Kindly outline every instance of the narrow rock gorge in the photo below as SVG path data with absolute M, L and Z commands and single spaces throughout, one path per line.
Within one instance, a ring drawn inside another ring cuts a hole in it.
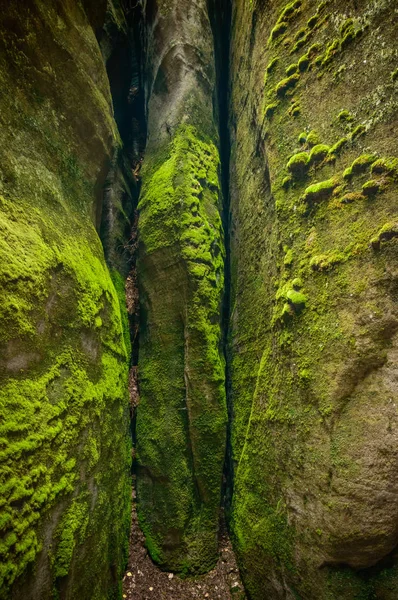
M 264 600 L 395 600 L 398 596 L 398 146 L 398 0 L 178 0 L 26 0 L 0 1 L 0 532 L 0 600 L 118 600 L 126 596 L 121 586 L 128 560 L 133 477 L 133 537 L 153 562 L 147 578 L 178 582 L 175 587 L 130 586 L 131 599 L 193 597 L 205 590 L 208 598 Z M 220 563 L 229 551 L 227 528 L 246 592 L 235 574 L 235 561 Z M 206 574 L 206 587 L 193 578 Z

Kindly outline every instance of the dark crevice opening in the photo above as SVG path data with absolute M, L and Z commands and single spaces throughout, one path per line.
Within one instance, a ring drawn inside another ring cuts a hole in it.
M 221 184 L 223 200 L 222 220 L 223 222 L 225 250 L 226 251 L 224 273 L 224 291 L 222 311 L 222 341 L 225 360 L 225 376 L 228 419 L 226 449 L 223 478 L 222 502 L 228 526 L 233 489 L 233 467 L 231 443 L 232 409 L 230 387 L 229 329 L 231 294 L 230 223 L 231 219 L 230 206 L 230 158 L 231 148 L 229 114 L 230 90 L 230 46 L 232 11 L 231 0 L 208 0 L 208 10 L 214 38 L 216 75 L 217 82 L 215 103 L 216 109 L 216 117 L 219 127 L 221 174 Z
M 122 4 L 127 23 L 127 31 L 114 30 L 113 26 L 108 26 L 108 32 L 112 37 L 112 51 L 106 63 L 115 119 L 122 143 L 122 147 L 117 149 L 107 179 L 103 195 L 103 203 L 100 235 L 109 267 L 119 272 L 125 281 L 126 300 L 131 350 L 129 358 L 130 431 L 134 450 L 136 439 L 136 410 L 139 396 L 137 371 L 139 351 L 139 303 L 137 275 L 138 227 L 138 204 L 141 188 L 140 170 L 145 151 L 147 131 L 145 97 L 144 67 L 145 63 L 145 19 L 143 3 L 135 1 L 123 0 Z M 135 470 L 134 451 L 133 449 L 131 470 L 133 474 Z

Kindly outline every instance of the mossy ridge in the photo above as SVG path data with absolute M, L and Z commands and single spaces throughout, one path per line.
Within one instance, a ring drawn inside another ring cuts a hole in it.
M 79 485 L 81 463 L 76 460 L 77 456 L 85 456 L 87 476 L 97 471 L 97 479 L 105 501 L 105 507 L 100 504 L 90 518 L 88 531 L 92 529 L 99 510 L 102 514 L 101 520 L 109 524 L 109 499 L 114 492 L 126 498 L 127 506 L 120 506 L 122 537 L 128 529 L 128 470 L 121 465 L 115 467 L 122 477 L 116 491 L 113 483 L 108 493 L 103 486 L 108 477 L 98 465 L 104 458 L 104 432 L 127 403 L 126 392 L 127 369 L 126 352 L 122 339 L 119 303 L 107 271 L 84 238 L 77 238 L 73 221 L 73 237 L 68 238 L 64 228 L 62 241 L 50 217 L 45 223 L 43 210 L 32 217 L 27 227 L 16 218 L 25 212 L 23 202 L 13 203 L 2 198 L 2 225 L 8 232 L 1 249 L 3 290 L 14 290 L 6 299 L 19 309 L 7 312 L 7 302 L 3 303 L 2 343 L 20 337 L 47 357 L 34 374 L 23 368 L 16 376 L 6 378 L 0 395 L 4 423 L 2 430 L 3 445 L 1 454 L 7 467 L 4 491 L 3 525 L 8 543 L 3 547 L 2 586 L 5 590 L 22 574 L 41 549 L 40 529 L 43 516 L 63 497 L 67 508 L 71 494 Z M 52 306 L 42 324 L 40 306 L 46 303 L 51 287 L 48 282 L 56 272 L 58 289 L 67 291 L 69 306 L 63 307 L 61 300 L 52 301 Z M 81 340 L 81 329 L 95 332 L 90 343 L 99 349 L 103 343 L 98 367 Z M 124 445 L 123 456 L 128 466 L 129 446 L 126 413 L 125 418 L 126 429 L 113 436 L 114 448 L 119 449 Z M 119 461 L 121 454 L 108 453 L 107 463 Z M 100 558 L 94 554 L 91 559 L 94 574 Z M 61 528 L 68 540 L 68 522 Z M 47 371 L 43 366 L 50 359 L 53 364 Z M 37 334 L 38 327 L 46 332 L 40 339 Z M 53 566 L 55 579 L 58 572 L 57 559 Z M 53 226 L 53 242 L 48 243 Z M 105 538 L 102 542 L 104 550 L 108 542 Z M 39 285 L 41 296 L 34 293 Z M 68 556 L 72 561 L 73 545 Z M 43 244 L 42 230 L 47 236 Z M 63 572 L 67 565 L 62 558 Z M 29 259 L 23 260 L 25 250 Z M 21 502 L 23 507 L 22 516 L 19 507 Z
M 224 249 L 220 211 L 219 158 L 217 149 L 212 140 L 201 137 L 196 128 L 188 125 L 179 128 L 170 144 L 147 158 L 143 174 L 143 190 L 139 205 L 140 215 L 139 227 L 142 249 L 138 267 L 144 299 L 143 309 L 147 315 L 140 339 L 140 403 L 137 423 L 138 485 L 139 515 L 153 559 L 163 566 L 182 573 L 204 572 L 213 566 L 217 553 L 218 516 L 225 441 L 226 407 L 224 383 L 224 363 L 221 350 L 220 309 L 223 290 Z M 159 285 L 150 275 L 154 265 L 161 275 Z M 167 542 L 170 532 L 174 532 L 175 544 Z M 161 284 L 162 294 L 156 288 Z

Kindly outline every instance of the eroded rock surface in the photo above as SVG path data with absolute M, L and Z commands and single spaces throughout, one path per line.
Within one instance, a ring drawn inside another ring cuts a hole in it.
M 121 273 L 108 271 L 97 229 L 101 220 L 103 186 L 113 158 L 121 149 L 120 137 L 113 116 L 111 95 L 105 65 L 96 36 L 113 7 L 101 1 L 85 12 L 80 1 L 63 3 L 48 1 L 2 3 L 0 19 L 0 239 L 0 408 L 1 494 L 0 597 L 6 599 L 86 598 L 104 600 L 121 594 L 120 579 L 127 553 L 130 497 L 129 467 L 131 462 L 127 389 L 128 353 L 122 323 L 124 286 Z
M 398 540 L 397 488 L 398 484 L 397 339 L 397 245 L 395 236 L 397 212 L 397 51 L 394 21 L 398 8 L 396 2 L 269 2 L 238 0 L 233 4 L 231 132 L 232 281 L 231 358 L 235 480 L 232 518 L 240 564 L 251 599 L 286 598 L 318 599 L 395 598 L 398 584 L 395 551 Z
M 154 3 L 148 7 L 147 33 L 148 37 L 147 92 L 148 96 L 148 140 L 143 172 L 143 186 L 140 200 L 138 277 L 140 283 L 141 315 L 139 369 L 140 401 L 137 412 L 137 486 L 138 514 L 152 558 L 166 569 L 182 572 L 204 572 L 214 566 L 217 558 L 217 538 L 225 446 L 226 416 L 224 365 L 221 343 L 221 308 L 224 280 L 224 245 L 220 213 L 221 203 L 217 125 L 214 121 L 212 104 L 215 82 L 213 39 L 205 0 L 186 3 L 175 1 Z

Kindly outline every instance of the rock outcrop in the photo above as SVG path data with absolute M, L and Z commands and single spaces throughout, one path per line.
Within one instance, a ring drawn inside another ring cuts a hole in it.
M 232 247 L 231 381 L 233 413 L 234 489 L 232 523 L 238 556 L 250 597 L 254 600 L 296 598 L 311 600 L 373 598 L 392 600 L 398 592 L 397 567 L 398 518 L 396 498 L 398 484 L 397 339 L 398 320 L 397 293 L 397 88 L 396 2 L 339 2 L 237 0 L 233 3 L 231 131 L 232 145 L 231 173 Z
M 220 322 L 224 279 L 224 252 L 219 175 L 218 133 L 212 103 L 215 90 L 215 75 L 213 39 L 205 0 L 197 0 L 187 3 L 175 1 L 152 3 L 147 7 L 148 56 L 147 61 L 148 137 L 143 173 L 143 185 L 139 206 L 139 251 L 138 274 L 140 284 L 141 314 L 139 365 L 140 401 L 137 413 L 137 491 L 139 517 L 152 558 L 163 567 L 184 573 L 204 572 L 214 565 L 217 557 L 217 539 L 226 430 L 225 376 Z
M 207 572 L 216 564 L 223 472 L 226 477 L 227 515 L 242 574 L 250 600 L 396 600 L 398 587 L 398 259 L 398 93 L 397 0 L 291 0 L 169 0 L 29 0 L 21 6 L 14 0 L 1 3 L 0 37 L 0 600 L 119 599 L 130 523 L 130 466 L 135 456 L 138 515 L 150 556 L 160 567 L 183 575 Z
M 127 555 L 131 497 L 129 470 L 131 461 L 127 388 L 129 337 L 121 323 L 126 323 L 123 272 L 108 269 L 98 233 L 102 218 L 103 188 L 112 161 L 123 164 L 121 141 L 113 114 L 111 93 L 104 60 L 95 33 L 99 34 L 104 23 L 126 34 L 124 15 L 119 6 L 98 2 L 84 10 L 80 2 L 35 1 L 2 3 L 0 22 L 0 158 L 0 412 L 1 492 L 0 597 L 18 599 L 75 598 L 104 600 L 121 594 L 121 576 Z M 116 177 L 125 193 L 131 196 L 128 171 L 123 175 Z M 114 221 L 122 222 L 117 206 L 113 212 Z M 113 41 L 104 32 L 103 40 Z

